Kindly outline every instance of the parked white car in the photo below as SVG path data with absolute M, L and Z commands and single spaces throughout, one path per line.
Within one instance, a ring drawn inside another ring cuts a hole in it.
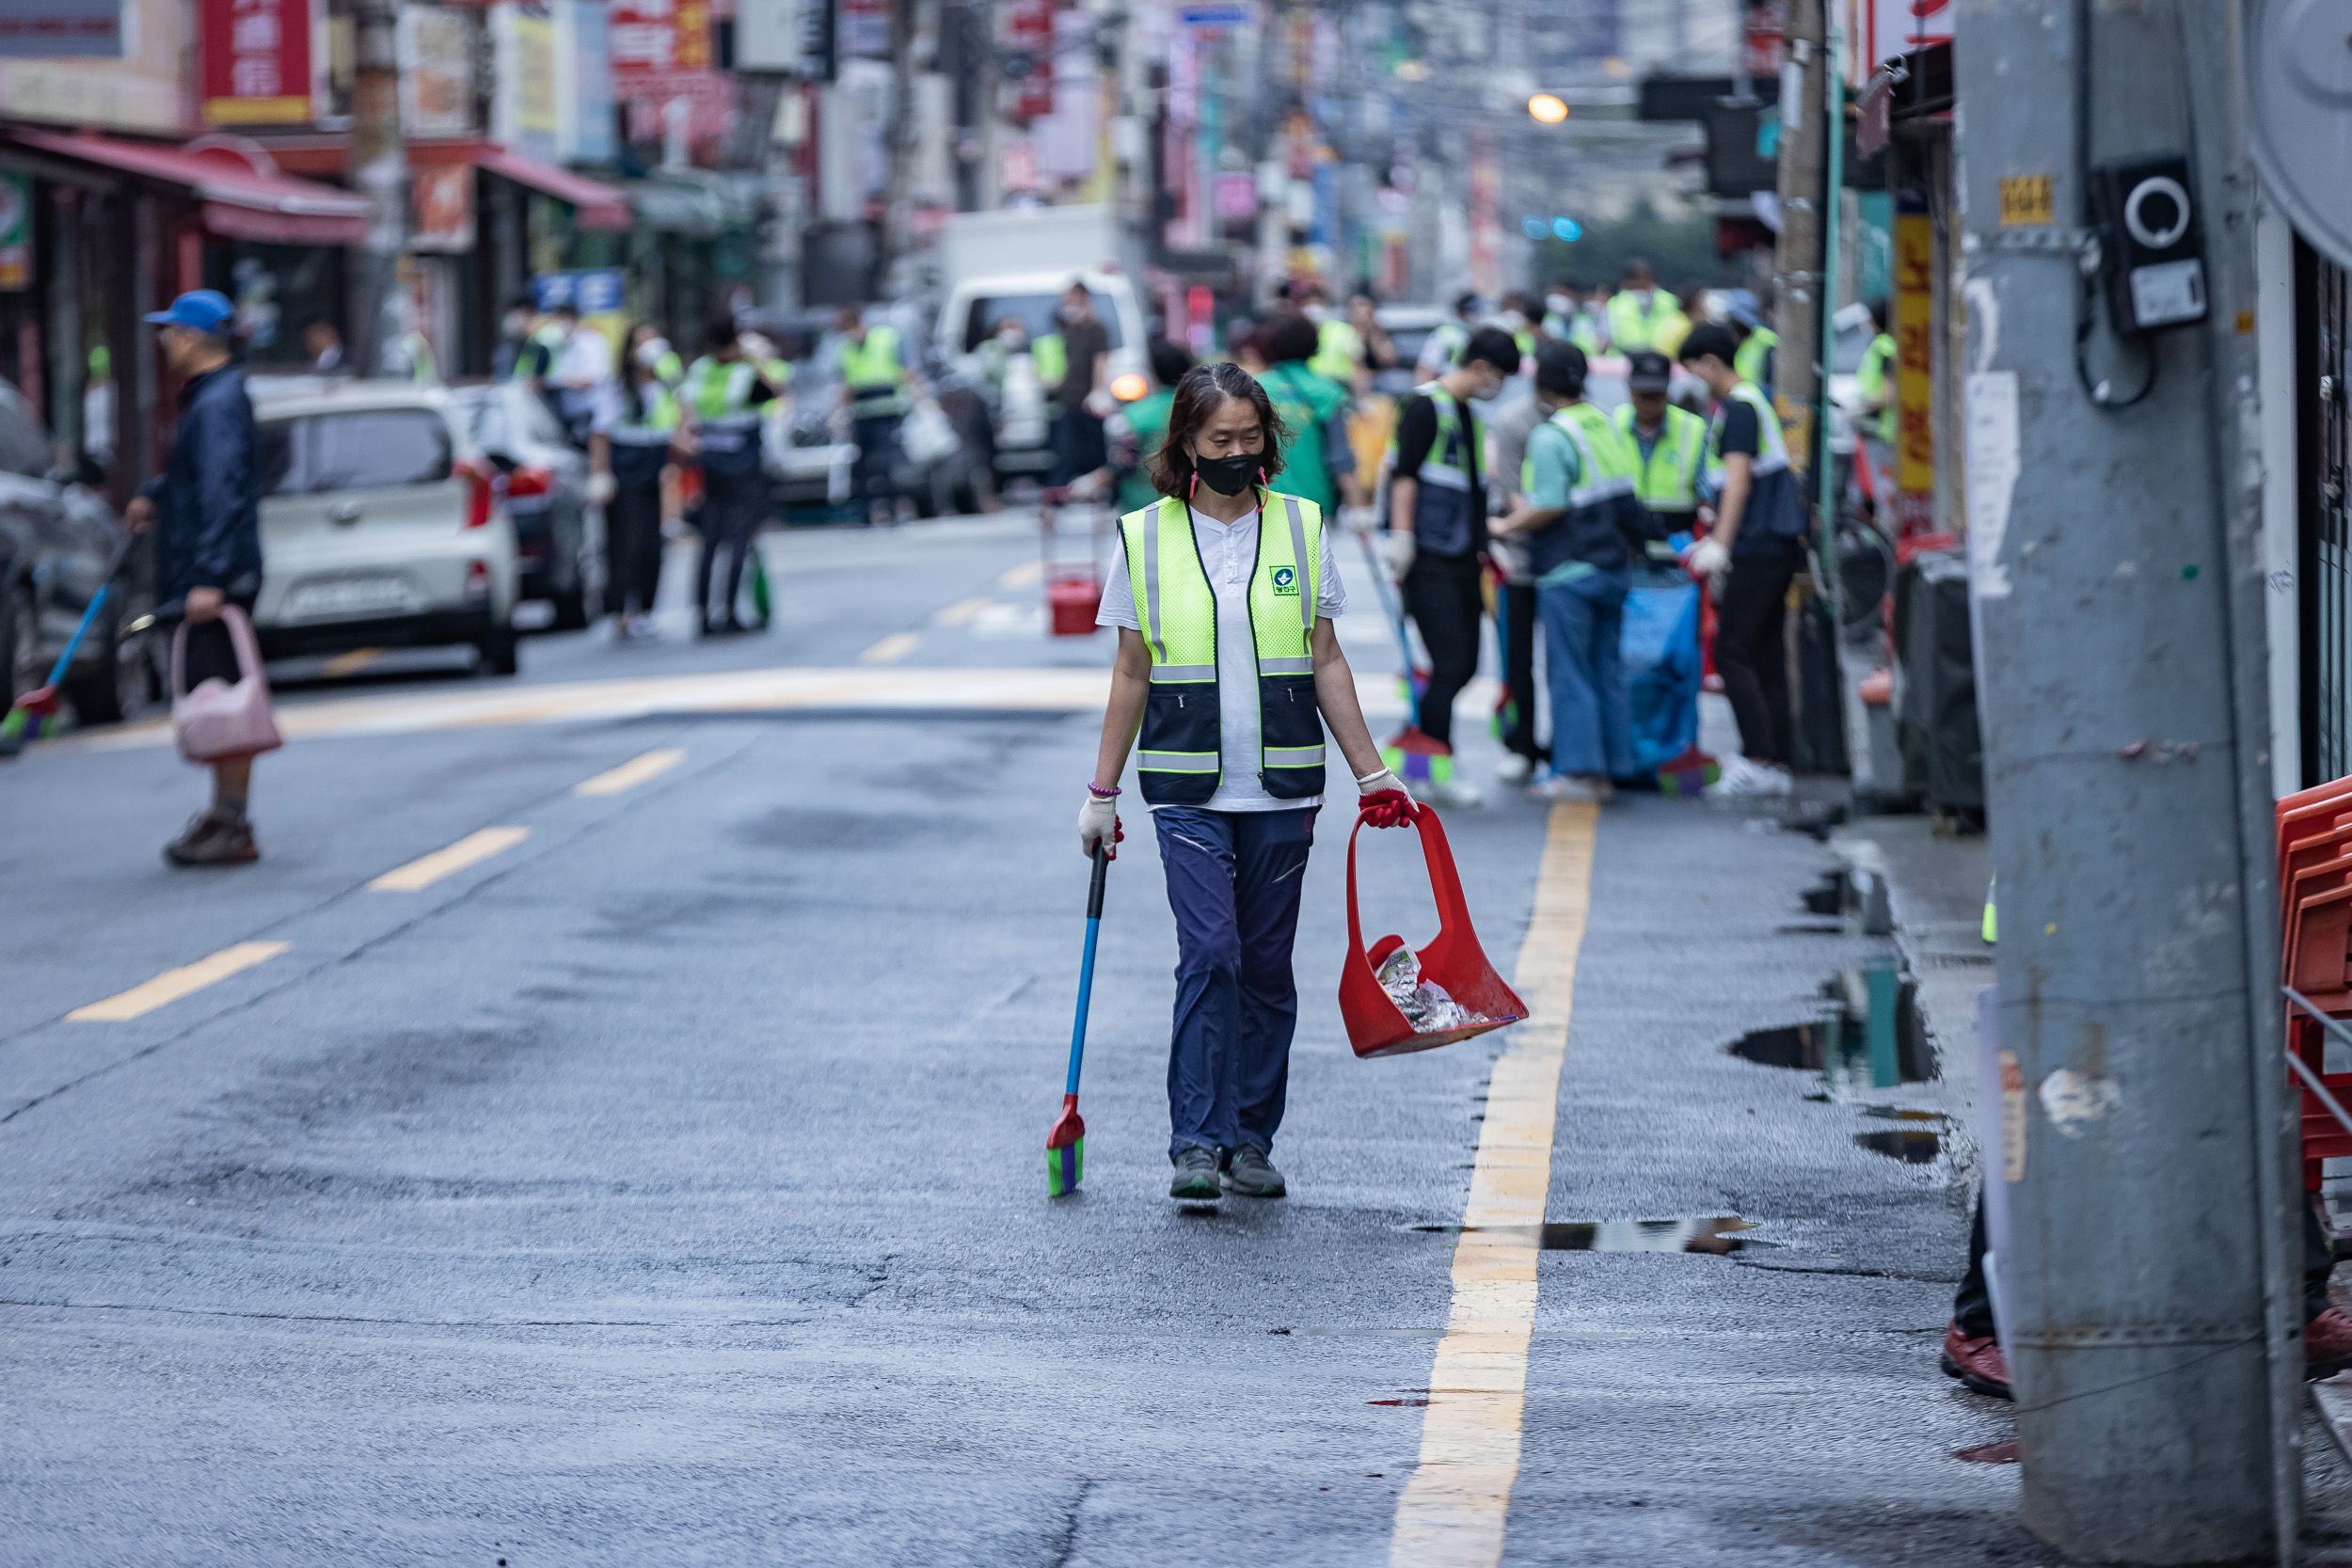
M 259 424 L 264 587 L 253 616 L 265 657 L 279 657 L 374 647 L 471 644 L 493 673 L 516 673 L 516 547 L 513 526 L 504 512 L 501 471 L 471 445 L 465 420 L 442 389 L 402 382 L 300 377 L 254 379 L 248 384 Z

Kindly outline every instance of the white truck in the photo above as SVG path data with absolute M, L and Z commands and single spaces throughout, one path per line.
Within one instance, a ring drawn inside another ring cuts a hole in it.
M 1131 273 L 1123 262 L 1126 244 L 1111 207 L 1100 205 L 1013 209 L 957 214 L 946 219 L 939 239 L 941 277 L 946 290 L 935 340 L 939 354 L 975 387 L 985 388 L 994 412 L 998 481 L 1023 475 L 1041 476 L 1053 467 L 1046 402 L 1051 389 L 1041 386 L 1026 352 L 994 359 L 981 352 L 1008 319 L 1020 323 L 1026 343 L 1060 329 L 1055 310 L 1071 281 L 1083 280 L 1109 337 L 1110 378 L 1148 373 L 1145 316 Z

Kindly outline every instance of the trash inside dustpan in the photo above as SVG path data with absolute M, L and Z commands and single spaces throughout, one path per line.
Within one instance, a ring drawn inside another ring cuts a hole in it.
M 1340 986 L 1341 1009 L 1354 1053 L 1360 1058 L 1401 1054 L 1432 1049 L 1506 1026 L 1528 1017 L 1527 1006 L 1491 966 L 1472 927 L 1447 838 L 1434 810 L 1422 805 L 1415 815 L 1439 919 L 1438 934 L 1418 951 L 1422 977 L 1441 987 L 1454 1002 L 1485 1018 L 1459 1027 L 1425 1032 L 1419 1030 L 1380 985 L 1375 970 L 1404 943 L 1398 935 L 1383 936 L 1367 950 L 1361 933 L 1356 877 L 1356 837 L 1364 823 L 1361 816 L 1351 832 L 1347 863 L 1348 953 Z

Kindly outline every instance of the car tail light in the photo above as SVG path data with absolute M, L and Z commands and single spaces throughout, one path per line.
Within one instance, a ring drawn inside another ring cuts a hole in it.
M 460 460 L 455 466 L 456 472 L 467 482 L 469 502 L 465 527 L 470 530 L 485 527 L 490 520 L 498 496 L 505 482 L 495 467 L 487 458 L 476 456 Z
M 548 468 L 536 467 L 516 467 L 506 476 L 506 493 L 509 498 L 541 497 L 551 493 L 554 483 L 552 472 Z
M 486 601 L 491 595 L 491 580 L 489 567 L 485 562 L 475 560 L 468 564 L 464 594 L 468 601 Z

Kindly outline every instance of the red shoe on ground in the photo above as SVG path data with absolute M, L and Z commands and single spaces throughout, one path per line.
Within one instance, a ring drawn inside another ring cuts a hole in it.
M 1956 1320 L 1949 1323 L 1942 1351 L 1940 1367 L 1947 1375 L 1957 1379 L 1973 1391 L 1988 1397 L 2008 1400 L 2012 1398 L 2009 1375 L 1997 1340 L 1991 1336 L 1976 1338 L 1964 1337 Z M 2347 1350 L 2352 1352 L 2352 1320 L 2342 1323 Z
M 2304 1327 L 2306 1378 L 2322 1379 L 2352 1368 L 2352 1318 L 2331 1306 L 2311 1320 Z

